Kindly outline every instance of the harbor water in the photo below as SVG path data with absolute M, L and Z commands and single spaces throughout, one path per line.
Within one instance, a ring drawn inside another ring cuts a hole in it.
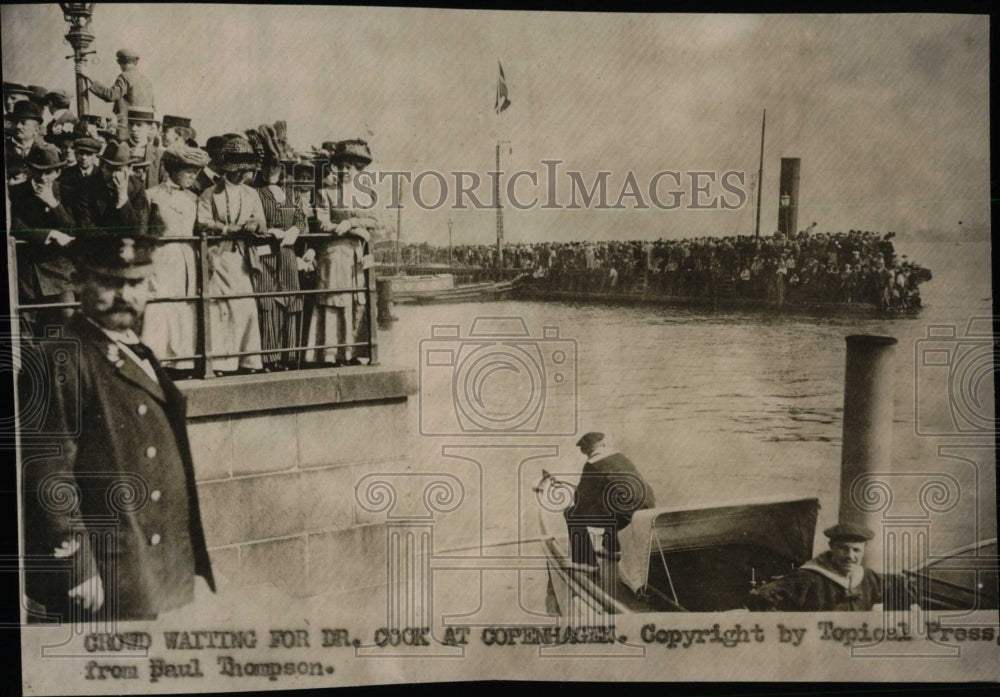
M 928 327 L 955 326 L 955 337 L 944 344 L 960 344 L 971 318 L 991 316 L 990 243 L 897 243 L 897 252 L 933 269 L 934 279 L 921 287 L 924 306 L 917 318 L 858 318 L 679 310 L 663 307 L 516 301 L 395 307 L 398 322 L 380 336 L 382 362 L 421 368 L 421 341 L 431 337 L 434 325 L 461 325 L 463 338 L 476 317 L 522 317 L 533 338 L 542 336 L 543 326 L 557 326 L 560 340 L 575 340 L 577 359 L 574 399 L 544 406 L 578 415 L 576 436 L 498 436 L 484 433 L 444 436 L 422 433 L 421 409 L 448 409 L 454 396 L 436 394 L 433 400 L 411 400 L 409 429 L 414 436 L 414 469 L 455 473 L 463 482 L 463 502 L 456 510 L 437 516 L 434 549 L 476 555 L 485 547 L 538 536 L 532 487 L 542 469 L 561 473 L 579 472 L 583 458 L 573 444 L 583 431 L 605 431 L 612 446 L 628 455 L 651 483 L 659 506 L 715 505 L 762 496 L 817 497 L 821 502 L 815 550 L 826 548 L 821 529 L 836 523 L 839 495 L 845 337 L 855 333 L 896 337 L 892 501 L 886 515 L 921 514 L 929 521 L 931 555 L 995 536 L 995 458 L 991 438 L 981 427 L 955 426 L 948 400 L 956 388 L 947 377 L 957 366 L 924 365 L 923 350 L 941 347 L 939 338 L 928 344 Z M 988 366 L 960 397 L 989 422 L 993 414 L 992 368 Z M 483 379 L 501 411 L 507 390 L 500 374 Z M 944 484 L 929 492 L 921 487 L 939 473 Z M 533 456 L 553 445 L 559 454 Z M 988 347 L 990 336 L 971 340 Z

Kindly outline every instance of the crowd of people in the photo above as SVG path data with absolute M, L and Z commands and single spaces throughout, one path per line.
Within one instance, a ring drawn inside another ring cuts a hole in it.
M 215 298 L 207 303 L 209 350 L 213 369 L 220 374 L 267 372 L 306 366 L 358 365 L 369 360 L 368 279 L 371 235 L 380 224 L 368 213 L 347 207 L 355 174 L 373 161 L 368 144 L 360 139 L 329 140 L 305 153 L 291 147 L 286 121 L 212 136 L 201 144 L 190 118 L 156 114 L 151 83 L 138 69 L 139 55 L 124 48 L 116 54 L 122 72 L 109 88 L 84 75 L 92 95 L 114 104 L 112 117 L 73 114 L 65 91 L 4 82 L 5 167 L 10 234 L 17 240 L 18 301 L 31 334 L 68 319 L 77 300 L 74 277 L 74 244 L 109 230 L 134 229 L 137 234 L 158 238 L 151 284 L 155 298 L 143 319 L 140 335 L 174 378 L 192 377 L 199 356 L 198 297 L 202 291 Z M 208 240 L 204 264 L 197 254 L 201 238 Z M 323 162 L 321 185 L 316 185 L 316 168 Z
M 613 293 L 631 292 L 640 287 L 647 293 L 689 298 L 719 298 L 727 296 L 783 302 L 871 303 L 889 311 L 920 307 L 919 285 L 931 278 L 930 271 L 896 253 L 892 240 L 896 234 L 856 230 L 820 234 L 809 229 L 792 236 L 741 236 L 587 242 L 506 243 L 501 268 L 519 270 L 534 277 L 541 286 L 554 290 Z M 497 269 L 495 245 L 466 245 L 450 248 L 425 245 L 408 245 L 399 251 L 404 263 L 441 264 L 450 262 L 456 267 L 475 269 Z M 385 249 L 387 264 L 395 251 Z

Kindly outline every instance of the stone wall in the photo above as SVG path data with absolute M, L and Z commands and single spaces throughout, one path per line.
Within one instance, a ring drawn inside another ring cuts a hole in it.
M 406 472 L 410 469 L 406 401 L 415 390 L 415 372 L 365 366 L 249 376 L 179 383 L 188 398 L 188 423 L 206 538 L 221 593 L 228 587 L 270 583 L 296 597 L 379 585 L 385 582 L 385 524 L 359 507 L 354 486 L 367 474 L 378 472 Z

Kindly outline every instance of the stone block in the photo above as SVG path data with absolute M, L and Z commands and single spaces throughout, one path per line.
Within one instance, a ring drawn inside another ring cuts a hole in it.
M 290 473 L 241 478 L 216 482 L 208 482 L 199 486 L 199 494 L 203 525 L 208 546 L 212 547 L 261 540 L 294 534 L 303 531 L 304 512 L 300 474 Z
M 317 470 L 301 473 L 299 483 L 300 491 L 298 504 L 302 514 L 301 529 L 307 532 L 352 527 L 354 520 L 354 492 L 351 468 L 338 467 L 330 469 Z
M 254 585 L 264 583 L 269 583 L 290 594 L 299 596 L 305 594 L 307 577 L 306 542 L 304 536 L 290 539 L 275 540 L 245 545 L 241 548 L 241 569 L 242 585 Z
M 298 457 L 298 444 L 295 414 L 290 413 L 281 413 L 256 416 L 241 415 L 232 418 L 233 460 L 232 470 L 234 476 L 284 471 L 295 467 Z
M 235 547 L 227 547 L 209 550 L 213 573 L 218 591 L 230 586 L 237 586 L 241 584 L 241 575 L 239 557 L 239 549 Z
M 215 418 L 189 421 L 187 430 L 191 447 L 196 479 L 202 481 L 228 478 L 231 474 L 233 458 L 232 426 L 229 417 Z
M 351 469 L 352 475 L 352 493 L 354 508 L 354 525 L 369 525 L 385 522 L 388 515 L 404 515 L 408 512 L 415 510 L 415 506 L 420 505 L 416 500 L 418 483 L 405 476 L 412 470 L 409 460 L 395 462 L 384 462 L 353 465 Z M 379 500 L 369 500 L 380 495 L 378 490 L 366 497 L 366 492 L 370 484 L 383 479 L 391 483 L 395 497 L 395 502 L 389 510 L 374 512 L 369 509 L 378 507 Z M 370 502 L 367 507 L 361 504 L 366 501 Z M 418 515 L 423 513 L 418 509 Z
M 309 594 L 321 594 L 327 592 L 384 584 L 386 580 L 386 527 L 382 525 L 371 525 L 341 531 L 312 534 L 308 536 L 309 573 L 308 588 Z
M 299 453 L 299 463 L 301 467 L 312 467 L 397 460 L 403 458 L 408 454 L 407 435 L 407 402 L 383 402 L 381 403 L 357 404 L 348 408 L 334 408 L 312 409 L 298 413 Z

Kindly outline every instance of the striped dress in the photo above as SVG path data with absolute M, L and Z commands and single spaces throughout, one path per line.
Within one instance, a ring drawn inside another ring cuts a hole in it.
M 297 347 L 300 332 L 303 304 L 302 295 L 257 298 L 264 362 L 267 366 L 279 363 L 294 364 L 298 357 L 297 352 L 279 350 Z M 254 292 L 296 291 L 300 290 L 296 256 L 292 246 L 281 246 L 279 239 L 254 240 L 260 251 L 267 245 L 271 253 L 259 255 L 260 269 L 253 272 L 251 278 Z M 267 227 L 287 230 L 294 226 L 302 233 L 308 232 L 307 221 L 300 208 L 289 202 L 279 203 L 268 186 L 257 188 L 264 209 Z

